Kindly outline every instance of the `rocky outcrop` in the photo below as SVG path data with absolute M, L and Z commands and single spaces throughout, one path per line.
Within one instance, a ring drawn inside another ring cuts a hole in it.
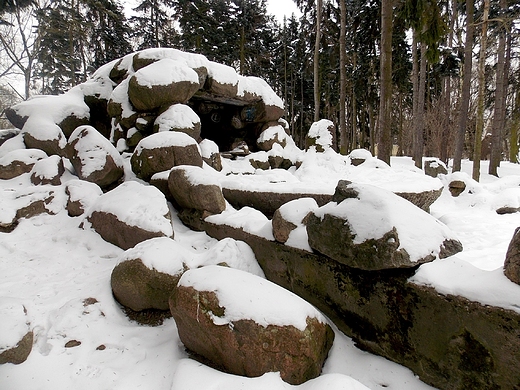
M 140 243 L 120 256 L 119 261 L 111 275 L 111 285 L 114 296 L 122 305 L 136 311 L 141 311 L 146 309 L 169 310 L 169 298 L 185 268 L 185 260 L 182 254 L 182 247 L 170 238 L 154 238 Z
M 288 202 L 275 211 L 272 220 L 273 235 L 276 240 L 281 243 L 286 243 L 291 235 L 292 232 L 299 228 L 304 230 L 307 223 L 309 214 L 319 207 L 313 198 L 301 198 Z
M 504 267 L 504 274 L 513 282 L 520 285 L 520 227 L 516 229 L 508 248 L 506 256 Z
M 133 247 L 140 242 L 156 237 L 173 237 L 173 230 L 170 218 L 170 213 L 163 194 L 156 187 L 142 185 L 136 182 L 126 182 L 99 197 L 91 207 L 83 223 L 84 227 L 90 226 L 105 240 L 125 250 Z
M 252 377 L 260 376 L 267 372 L 279 371 L 283 380 L 292 384 L 300 384 L 319 375 L 324 361 L 332 344 L 334 335 L 331 328 L 314 308 L 282 288 L 251 274 L 229 268 L 216 266 L 209 266 L 198 269 L 187 271 L 181 278 L 170 300 L 170 308 L 176 322 L 180 339 L 188 349 L 205 358 L 215 366 L 229 373 Z
M 346 182 L 340 182 L 333 199 L 339 202 L 331 202 L 309 215 L 307 225 L 309 244 L 313 249 L 339 262 L 355 268 L 366 270 L 376 270 L 407 267 L 415 267 L 420 264 L 449 256 L 462 250 L 462 245 L 452 237 L 448 229 L 439 224 L 437 220 L 393 193 L 367 185 L 357 185 Z
M 184 165 L 191 165 L 201 167 L 203 163 L 199 148 L 196 141 L 185 133 L 173 132 L 163 132 L 151 135 L 139 142 L 131 158 L 132 171 L 140 178 L 146 181 L 150 181 L 151 177 L 157 173 L 169 170 L 175 166 Z
M 122 178 L 124 173 L 122 157 L 112 144 L 91 126 L 80 126 L 70 135 L 68 147 L 70 160 L 79 178 L 94 183 L 103 188 L 113 184 Z
M 433 288 L 408 282 L 416 269 L 399 269 L 376 271 L 366 271 L 355 269 L 320 254 L 304 251 L 261 238 L 234 227 L 202 221 L 199 227 L 215 238 L 231 237 L 247 242 L 253 250 L 268 279 L 294 292 L 326 313 L 343 332 L 353 338 L 360 347 L 410 368 L 425 382 L 437 388 L 462 390 L 466 389 L 515 388 L 520 382 L 520 373 L 513 369 L 520 364 L 520 313 L 491 306 L 486 306 L 459 296 L 441 294 Z
M 180 166 L 172 169 L 169 174 L 168 185 L 170 191 L 177 204 L 182 208 L 206 211 L 215 214 L 221 213 L 226 207 L 226 203 L 219 184 L 213 177 L 205 173 L 202 168 L 191 166 Z
M 47 158 L 47 154 L 39 149 L 18 149 L 10 152 L 0 159 L 0 179 L 8 180 L 21 175 L 21 174 L 30 172 L 35 163 L 40 160 Z

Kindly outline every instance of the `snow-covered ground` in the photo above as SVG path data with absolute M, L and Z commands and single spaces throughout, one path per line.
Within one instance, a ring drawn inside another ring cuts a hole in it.
M 321 377 L 299 386 L 292 386 L 282 382 L 277 373 L 270 373 L 258 378 L 243 378 L 221 373 L 189 359 L 178 337 L 174 319 L 168 319 L 159 327 L 142 326 L 128 319 L 112 296 L 109 277 L 123 250 L 102 240 L 96 232 L 79 228 L 82 217 L 70 218 L 64 210 L 53 216 L 44 215 L 22 220 L 12 233 L 0 233 L 0 311 L 0 318 L 17 303 L 25 306 L 29 323 L 35 337 L 33 349 L 27 361 L 19 365 L 0 364 L 0 389 L 5 390 L 36 389 L 111 389 L 196 390 L 217 389 L 233 390 L 266 389 L 364 389 L 363 385 L 370 389 L 419 390 L 429 388 L 404 367 L 357 349 L 351 340 L 335 328 L 336 337 Z M 413 279 L 417 282 L 434 285 L 442 292 L 460 294 L 476 300 L 520 311 L 520 287 L 510 282 L 502 273 L 505 254 L 515 228 L 520 226 L 520 213 L 499 216 L 494 210 L 503 206 L 520 207 L 520 165 L 502 163 L 499 179 L 483 174 L 480 184 L 470 180 L 468 175 L 459 174 L 468 184 L 468 190 L 454 199 L 446 189 L 431 209 L 432 215 L 444 222 L 457 236 L 464 246 L 464 251 L 453 257 L 424 265 Z M 384 174 L 387 187 L 412 186 L 417 173 L 410 158 L 393 158 L 391 170 L 367 164 L 367 168 L 359 168 L 350 180 L 378 183 Z M 218 242 L 204 233 L 188 230 L 172 212 L 175 240 L 188 250 L 199 253 L 210 250 Z M 333 190 L 337 177 L 333 174 L 327 176 L 325 167 L 313 162 L 303 166 L 298 178 L 302 182 L 316 181 Z M 18 191 L 30 185 L 29 174 L 11 180 L 0 180 L 0 192 Z M 19 325 L 10 327 L 2 318 L 0 322 L 0 350 L 5 342 L 21 333 Z M 463 172 L 471 173 L 471 162 L 463 161 Z M 80 341 L 80 345 L 73 347 L 64 346 L 71 340 Z M 487 165 L 483 161 L 482 172 L 487 172 Z M 448 175 L 441 179 L 445 184 L 450 179 Z M 425 186 L 421 180 L 416 186 Z

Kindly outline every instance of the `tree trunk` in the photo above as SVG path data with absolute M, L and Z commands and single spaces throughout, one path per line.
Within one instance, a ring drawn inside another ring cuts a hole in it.
M 445 90 L 444 88 L 445 95 L 444 104 L 445 125 L 442 131 L 442 135 L 440 149 L 440 159 L 447 164 L 448 160 L 448 151 L 449 135 L 452 129 L 452 119 L 451 111 L 452 113 L 451 100 L 451 77 L 447 76 L 444 81 L 445 83 Z M 450 22 L 450 28 L 448 40 L 448 46 L 450 49 L 453 45 L 453 42 L 455 25 L 455 21 L 458 16 L 457 8 L 458 4 L 457 0 L 452 0 L 451 3 L 452 14 Z
M 340 4 L 340 36 L 339 40 L 340 52 L 340 90 L 339 113 L 340 150 L 340 154 L 346 154 L 348 151 L 348 146 L 349 142 L 347 134 L 346 117 L 346 90 L 347 86 L 346 63 L 346 3 L 345 5 L 346 0 L 339 0 Z
M 414 28 L 412 39 L 412 85 L 413 89 L 412 93 L 412 145 L 416 144 L 416 138 L 418 123 L 417 121 L 418 117 L 417 109 L 418 111 L 418 96 L 419 76 L 418 51 L 418 33 Z
M 427 65 L 426 58 L 426 44 L 421 42 L 420 48 L 421 46 L 420 55 L 421 55 L 420 62 L 419 79 L 417 103 L 417 114 L 415 131 L 414 156 L 415 166 L 422 169 L 422 160 L 424 148 L 424 131 L 425 127 L 424 120 L 425 93 L 426 83 L 426 69 Z
M 378 158 L 390 165 L 390 159 L 392 148 L 391 125 L 392 99 L 392 56 L 393 0 L 382 0 L 381 9 L 381 43 L 380 66 L 381 73 L 380 90 L 379 140 L 378 149 Z
M 465 45 L 464 58 L 464 69 L 461 104 L 459 116 L 458 127 L 456 137 L 453 167 L 453 171 L 461 171 L 461 162 L 464 145 L 470 96 L 472 65 L 472 56 L 474 27 L 473 21 L 474 7 L 474 0 L 467 0 L 466 2 L 467 24 Z
M 314 122 L 318 121 L 320 117 L 320 106 L 319 73 L 319 57 L 321 34 L 321 22 L 322 0 L 317 0 L 317 4 L 316 29 L 316 36 L 314 52 L 314 116 Z
M 510 133 L 510 146 L 509 153 L 510 151 L 509 158 L 510 162 L 519 163 L 519 146 L 518 131 L 520 127 L 520 91 L 517 91 L 515 97 L 515 102 Z
M 479 181 L 480 175 L 480 164 L 482 141 L 482 137 L 484 125 L 484 105 L 485 83 L 485 61 L 486 57 L 487 35 L 488 19 L 490 4 L 490 0 L 484 0 L 484 7 L 481 36 L 481 43 L 479 59 L 478 79 L 479 83 L 476 124 L 473 168 L 472 176 L 474 180 Z
M 498 169 L 502 156 L 502 141 L 505 121 L 504 114 L 505 116 L 504 108 L 505 104 L 506 88 L 505 58 L 506 32 L 505 23 L 499 27 L 496 76 L 496 84 L 495 99 L 494 116 L 492 126 L 492 135 L 490 159 L 488 173 L 495 176 L 498 176 Z M 500 0 L 500 5 L 503 12 L 507 7 L 507 0 Z

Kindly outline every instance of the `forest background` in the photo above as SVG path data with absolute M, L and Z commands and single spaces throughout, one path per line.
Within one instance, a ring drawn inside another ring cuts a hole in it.
M 343 154 L 357 148 L 365 148 L 387 162 L 391 154 L 413 156 L 417 167 L 421 166 L 423 156 L 435 156 L 446 162 L 452 159 L 453 170 L 460 170 L 460 159 L 474 159 L 474 178 L 478 180 L 481 159 L 490 159 L 489 173 L 496 175 L 501 160 L 519 161 L 520 93 L 519 31 L 520 1 L 516 0 L 380 0 L 295 0 L 301 15 L 278 20 L 267 12 L 265 0 L 137 0 L 130 14 L 119 0 L 0 0 L 0 110 L 38 94 L 59 94 L 84 81 L 97 67 L 135 50 L 156 47 L 171 47 L 205 55 L 208 59 L 232 66 L 240 73 L 264 78 L 284 100 L 291 134 L 300 147 L 304 147 L 305 136 L 313 121 L 323 118 L 331 119 L 336 126 L 335 149 Z M 0 127 L 10 127 L 2 116 Z

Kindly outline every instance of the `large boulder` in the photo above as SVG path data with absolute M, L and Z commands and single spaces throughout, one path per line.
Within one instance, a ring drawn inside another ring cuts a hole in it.
M 26 308 L 21 304 L 13 300 L 3 298 L 0 302 L 0 315 L 2 319 L 0 322 L 0 365 L 8 363 L 17 364 L 23 363 L 28 357 L 32 349 L 33 343 L 33 333 L 30 326 Z
M 30 172 L 35 163 L 40 160 L 47 158 L 47 154 L 39 149 L 18 149 L 10 152 L 0 159 L 0 179 L 8 180 L 21 175 L 21 174 Z
M 154 122 L 153 128 L 155 132 L 174 131 L 182 132 L 187 134 L 196 140 L 200 140 L 201 128 L 201 122 L 199 117 L 189 106 L 182 104 L 174 104 L 167 109 L 158 116 L 157 117 Z
M 118 263 L 111 273 L 111 285 L 114 296 L 122 305 L 136 311 L 148 309 L 169 310 L 168 300 L 182 274 L 185 270 L 189 255 L 179 243 L 167 237 L 149 239 L 124 252 L 120 257 Z
M 462 245 L 454 237 L 448 228 L 433 217 L 400 197 L 388 191 L 368 185 L 353 184 L 341 183 L 343 188 L 336 191 L 333 201 L 310 214 L 307 224 L 307 230 L 310 246 L 315 250 L 339 262 L 358 269 L 373 270 L 414 267 L 419 264 L 450 256 L 462 250 Z
M 133 106 L 139 111 L 153 111 L 163 106 L 167 106 L 177 103 L 186 103 L 199 88 L 199 77 L 197 73 L 182 62 L 173 60 L 168 58 L 164 58 L 145 67 L 137 71 L 129 80 L 128 93 L 129 98 Z
M 226 65 L 213 62 L 210 62 L 208 68 L 208 76 L 205 83 L 204 88 L 206 90 L 211 94 L 229 98 L 236 98 L 238 91 L 238 84 L 239 80 L 238 75 L 234 68 Z
M 507 251 L 506 256 L 504 267 L 504 273 L 509 279 L 515 283 L 520 284 L 520 226 L 515 231 Z
M 164 195 L 156 188 L 152 186 L 146 186 L 133 181 L 129 181 L 100 196 L 90 208 L 83 223 L 84 227 L 90 226 L 105 240 L 125 250 L 133 247 L 140 242 L 156 237 L 173 237 L 173 229 L 170 217 L 170 212 Z
M 257 145 L 260 150 L 267 151 L 271 150 L 275 142 L 283 147 L 285 147 L 287 143 L 288 136 L 283 127 L 276 122 L 273 123 L 264 130 L 263 130 L 257 140 Z
M 214 214 L 218 214 L 225 210 L 226 204 L 220 185 L 216 179 L 201 168 L 194 166 L 181 166 L 171 169 L 168 180 L 168 187 L 177 204 L 183 208 L 207 211 Z
M 183 274 L 170 300 L 170 309 L 175 320 L 181 341 L 190 350 L 208 360 L 214 365 L 229 373 L 251 377 L 260 376 L 267 372 L 278 371 L 284 381 L 296 385 L 318 376 L 333 341 L 334 333 L 321 314 L 310 304 L 273 283 L 246 272 L 218 266 L 207 266 L 198 269 L 190 270 Z
M 123 159 L 113 145 L 94 128 L 90 126 L 79 126 L 72 134 L 69 139 L 68 149 L 71 162 L 78 176 L 82 179 L 96 184 L 103 188 L 111 185 L 121 179 L 124 173 L 123 164 Z
M 182 165 L 190 165 L 202 167 L 203 163 L 201 154 L 197 142 L 187 134 L 179 132 L 160 132 L 149 136 L 140 141 L 135 150 L 131 158 L 131 167 L 136 176 L 148 182 L 154 174 L 171 169 L 172 167 Z
M 24 142 L 27 148 L 38 149 L 42 150 L 48 155 L 65 155 L 66 142 L 66 138 L 60 127 L 46 118 L 41 118 L 38 116 L 31 116 L 26 122 L 22 130 Z

